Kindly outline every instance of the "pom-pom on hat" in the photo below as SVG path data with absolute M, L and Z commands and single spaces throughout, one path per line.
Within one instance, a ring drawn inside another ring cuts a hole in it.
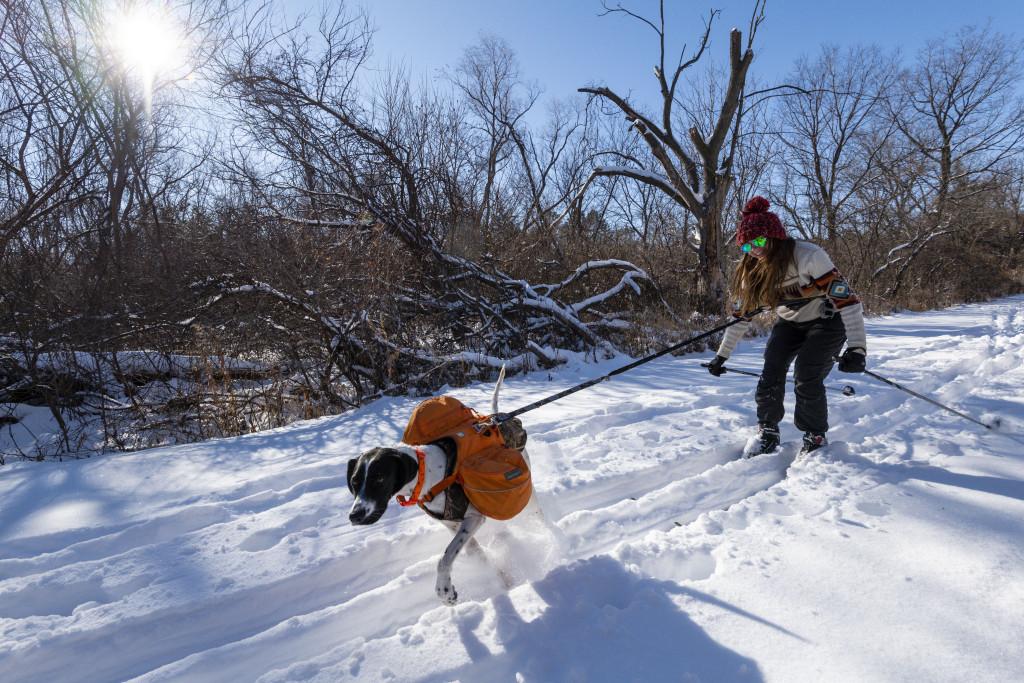
M 769 237 L 779 239 L 787 238 L 786 232 L 779 218 L 775 213 L 768 211 L 770 205 L 767 199 L 760 196 L 756 196 L 747 202 L 742 213 L 743 215 L 737 230 L 737 243 L 741 246 L 758 237 Z

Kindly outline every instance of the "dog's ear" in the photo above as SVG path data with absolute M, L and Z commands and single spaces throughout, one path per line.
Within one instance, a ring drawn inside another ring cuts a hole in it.
M 350 491 L 355 495 L 355 491 L 353 487 L 353 475 L 355 471 L 357 464 L 358 459 L 351 459 L 348 461 L 347 472 L 347 484 Z

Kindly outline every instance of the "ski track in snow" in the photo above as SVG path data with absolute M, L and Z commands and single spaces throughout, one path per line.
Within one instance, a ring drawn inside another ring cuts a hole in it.
M 479 535 L 487 560 L 466 553 L 457 560 L 453 577 L 462 603 L 455 611 L 439 607 L 433 588 L 437 561 L 450 536 L 444 528 L 419 513 L 390 508 L 377 526 L 350 527 L 344 463 L 364 448 L 395 441 L 417 398 L 383 400 L 361 411 L 234 441 L 257 454 L 251 465 L 203 478 L 204 462 L 229 460 L 228 441 L 54 465 L 19 464 L 2 490 L 11 510 L 30 509 L 41 516 L 0 530 L 0 667 L 8 681 L 80 680 L 74 673 L 88 654 L 88 680 L 247 680 L 260 673 L 266 681 L 376 677 L 389 642 L 415 651 L 427 627 L 455 629 L 465 641 L 461 618 L 472 628 L 511 610 L 509 597 L 544 591 L 568 572 L 596 582 L 624 582 L 640 595 L 655 581 L 692 582 L 710 578 L 718 570 L 730 531 L 743 530 L 765 515 L 868 519 L 889 514 L 871 492 L 906 477 L 928 443 L 941 443 L 947 456 L 968 450 L 986 435 L 966 431 L 958 418 L 864 376 L 831 374 L 829 385 L 855 384 L 855 397 L 830 396 L 833 443 L 821 457 L 793 463 L 799 433 L 784 423 L 782 453 L 745 460 L 738 456 L 753 425 L 753 378 L 709 379 L 697 355 L 656 361 L 630 373 L 631 396 L 622 394 L 614 379 L 524 416 L 543 518 L 487 524 Z M 870 370 L 979 418 L 1005 403 L 1004 432 L 1024 433 L 1018 388 L 1024 384 L 1024 299 L 1016 297 L 992 304 L 869 320 Z M 506 382 L 501 405 L 507 410 L 559 391 L 599 372 L 593 366 L 557 374 L 550 383 L 537 376 Z M 165 458 L 178 463 L 158 480 L 122 486 L 103 477 L 116 458 L 132 459 L 144 469 Z M 745 341 L 730 363 L 757 371 L 764 339 Z M 478 385 L 453 392 L 472 406 L 488 406 L 491 387 Z M 1018 496 L 1019 483 L 994 472 L 989 488 Z M 50 469 L 57 503 L 47 508 L 39 469 Z M 649 578 L 621 577 L 600 558 L 609 556 Z M 443 679 L 482 674 L 469 663 L 453 663 Z M 500 565 L 519 584 L 507 594 L 489 563 Z M 118 508 L 118 495 L 149 501 L 137 510 Z M 1014 452 L 1013 434 L 996 435 L 1002 448 Z M 513 644 L 528 620 L 506 639 Z

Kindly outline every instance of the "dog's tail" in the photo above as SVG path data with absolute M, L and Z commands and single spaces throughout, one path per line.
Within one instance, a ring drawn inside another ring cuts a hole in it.
M 498 402 L 499 392 L 505 376 L 505 365 L 503 365 L 501 369 L 497 380 L 492 399 L 491 412 L 492 415 L 498 413 Z

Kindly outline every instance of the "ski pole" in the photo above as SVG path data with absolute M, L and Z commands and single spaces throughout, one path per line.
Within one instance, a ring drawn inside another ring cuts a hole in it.
M 864 373 L 876 379 L 934 405 L 989 429 L 993 429 L 993 426 L 980 421 L 974 418 L 911 390 L 879 375 L 865 369 Z
M 621 367 L 603 376 L 575 386 L 536 402 L 507 413 L 500 413 L 490 416 L 490 421 L 495 424 L 503 422 L 526 412 L 537 408 L 604 381 L 671 352 L 696 342 L 741 322 L 746 321 L 765 311 L 767 307 L 759 307 L 749 313 L 717 327 L 634 362 Z
M 827 386 L 824 387 L 825 389 L 842 393 L 843 395 L 850 396 L 856 394 L 854 387 L 849 385 L 846 385 L 842 388 Z M 761 377 L 758 373 L 726 367 L 720 368 L 725 372 L 729 372 L 756 377 Z M 701 363 L 701 366 L 706 368 L 710 366 L 710 362 Z M 795 380 L 791 379 L 787 379 L 786 382 L 795 384 Z

